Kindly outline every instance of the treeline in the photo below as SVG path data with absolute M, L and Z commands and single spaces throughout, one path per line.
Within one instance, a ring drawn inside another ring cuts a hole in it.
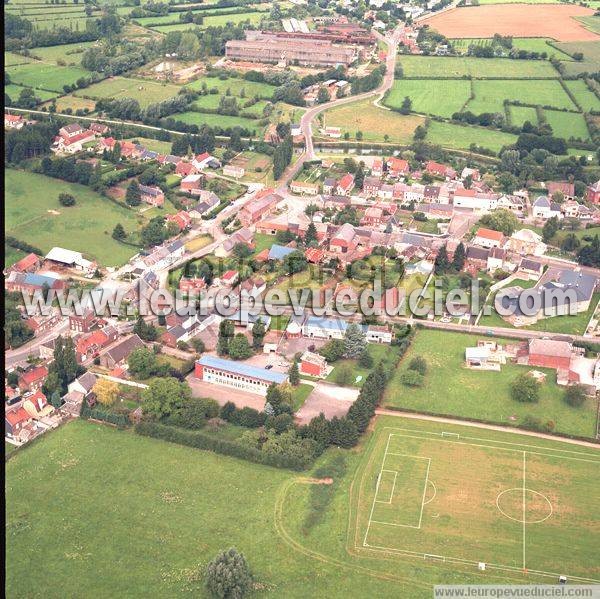
M 308 456 L 304 458 L 283 453 L 270 453 L 234 441 L 228 440 L 200 430 L 187 430 L 153 422 L 142 422 L 136 425 L 135 430 L 138 434 L 165 440 L 171 442 L 192 447 L 211 451 L 261 464 L 282 468 L 289 468 L 293 470 L 305 470 L 311 463 L 313 458 Z
M 45 154 L 48 150 L 56 133 L 57 128 L 56 125 L 48 122 L 39 122 L 34 125 L 24 127 L 19 130 L 10 130 L 5 133 L 5 161 L 9 163 L 19 163 L 24 160 Z
M 383 64 L 377 67 L 369 74 L 363 77 L 355 77 L 351 79 L 351 92 L 353 95 L 371 91 L 379 87 L 382 83 L 386 70 L 386 66 Z

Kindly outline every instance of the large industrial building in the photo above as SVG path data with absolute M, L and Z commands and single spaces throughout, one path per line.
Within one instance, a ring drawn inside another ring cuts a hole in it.
M 291 34 L 285 35 L 254 31 L 246 31 L 246 40 L 229 40 L 226 44 L 226 58 L 233 60 L 238 60 L 271 63 L 293 64 L 305 66 L 309 65 L 313 66 L 334 67 L 338 65 L 348 66 L 358 59 L 359 53 L 357 48 L 349 45 L 335 44 L 328 40 L 296 38 Z
M 287 374 L 273 371 L 243 363 L 224 359 L 209 355 L 204 355 L 195 363 L 195 377 L 203 381 L 215 384 L 222 385 L 248 392 L 262 395 L 266 395 L 268 387 L 273 383 L 278 384 L 284 383 L 288 378 Z

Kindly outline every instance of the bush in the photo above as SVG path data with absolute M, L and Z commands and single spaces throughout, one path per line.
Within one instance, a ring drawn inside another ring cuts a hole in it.
M 415 370 L 408 370 L 400 375 L 400 382 L 404 385 L 410 387 L 421 387 L 424 382 L 424 377 L 420 373 Z
M 205 573 L 205 584 L 208 591 L 212 596 L 222 599 L 241 599 L 250 592 L 252 584 L 252 577 L 244 555 L 240 553 L 234 548 L 231 548 L 226 551 L 221 552 L 207 565 Z
M 343 364 L 336 369 L 335 377 L 335 382 L 339 385 L 344 386 L 349 385 L 353 382 L 354 378 L 353 371 L 351 367 L 347 364 Z
M 565 392 L 564 397 L 565 402 L 571 406 L 576 407 L 580 407 L 584 403 L 586 399 L 586 395 L 585 388 L 581 385 L 572 385 L 567 388 Z
M 421 356 L 415 356 L 410 362 L 407 369 L 418 372 L 420 375 L 425 376 L 427 369 L 427 363 L 425 359 Z

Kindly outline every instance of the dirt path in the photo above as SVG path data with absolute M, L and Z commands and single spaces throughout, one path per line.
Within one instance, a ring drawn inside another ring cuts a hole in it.
M 511 432 L 517 434 L 557 441 L 598 449 L 600 450 L 600 444 L 595 442 L 569 438 L 538 432 L 521 429 L 507 426 L 495 425 L 477 422 L 467 421 L 459 419 L 403 412 L 381 408 L 376 410 L 376 415 L 382 415 L 428 421 L 452 424 L 490 430 L 505 432 Z

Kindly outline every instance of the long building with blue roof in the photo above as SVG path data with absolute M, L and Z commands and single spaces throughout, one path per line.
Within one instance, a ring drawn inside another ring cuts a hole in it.
M 283 373 L 265 369 L 241 362 L 229 360 L 210 355 L 204 355 L 195 363 L 195 377 L 205 382 L 226 386 L 248 392 L 262 395 L 266 395 L 268 387 L 273 383 L 281 384 L 287 381 L 288 375 Z

